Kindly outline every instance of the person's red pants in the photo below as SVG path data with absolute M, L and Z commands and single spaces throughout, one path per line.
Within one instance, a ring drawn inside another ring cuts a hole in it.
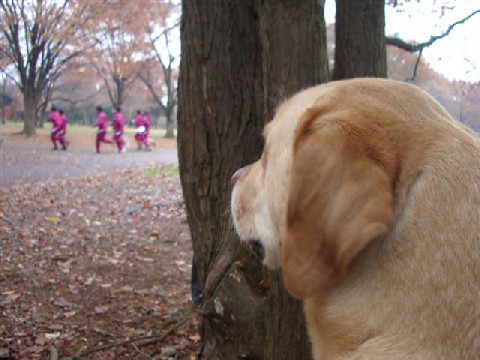
M 144 132 L 145 133 L 136 133 L 135 135 L 135 139 L 138 145 L 138 149 L 141 149 L 142 143 L 148 150 L 149 146 L 148 137 L 148 133 Z
M 142 139 L 143 143 L 147 149 L 149 148 L 148 133 L 144 133 Z
M 56 133 L 56 140 L 58 140 L 62 146 L 62 147 L 65 151 L 67 148 L 67 143 L 65 139 L 66 133 L 66 131 L 62 129 L 59 129 Z
M 53 144 L 55 151 L 57 148 L 57 142 L 58 140 L 57 135 L 58 129 L 56 128 L 52 128 L 51 131 L 51 140 Z
M 100 143 L 103 142 L 110 144 L 113 142 L 105 137 L 105 135 L 106 135 L 104 131 L 101 132 L 97 132 L 96 139 L 96 152 L 99 153 L 100 151 Z
M 114 137 L 114 141 L 116 142 L 117 146 L 118 152 L 121 152 L 125 144 L 122 134 L 115 134 Z

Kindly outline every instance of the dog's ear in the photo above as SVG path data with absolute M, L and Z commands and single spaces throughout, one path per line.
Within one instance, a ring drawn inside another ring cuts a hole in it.
M 348 120 L 349 114 L 324 115 L 320 109 L 313 108 L 306 111 L 300 120 L 295 133 L 288 194 L 286 237 L 284 242 L 283 261 L 283 275 L 287 290 L 296 298 L 303 299 L 324 293 L 343 277 L 352 261 L 372 240 L 387 233 L 393 223 L 393 177 L 387 168 L 392 164 L 383 164 L 394 158 L 374 129 L 370 132 L 361 126 L 358 121 L 352 124 Z

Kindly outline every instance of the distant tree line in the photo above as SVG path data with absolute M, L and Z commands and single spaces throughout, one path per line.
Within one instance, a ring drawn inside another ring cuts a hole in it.
M 85 111 L 77 111 L 80 103 L 119 107 L 139 108 L 156 113 L 161 109 L 166 118 L 167 136 L 173 136 L 174 119 L 176 104 L 176 87 L 178 61 L 177 56 L 170 48 L 178 27 L 179 8 L 176 1 L 150 2 L 147 10 L 144 2 L 127 2 L 119 0 L 99 1 L 41 0 L 14 1 L 5 0 L 0 2 L 0 70 L 3 80 L 15 84 L 21 94 L 21 109 L 24 124 L 23 133 L 34 136 L 36 128 L 43 125 L 45 114 L 52 103 L 65 107 L 72 121 L 80 120 Z

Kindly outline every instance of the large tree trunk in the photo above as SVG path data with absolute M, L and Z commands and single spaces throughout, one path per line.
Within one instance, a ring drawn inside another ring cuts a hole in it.
M 260 34 L 262 46 L 263 79 L 264 91 L 264 118 L 267 122 L 272 119 L 278 104 L 300 90 L 329 80 L 326 41 L 326 29 L 323 13 L 324 1 L 306 1 L 262 0 L 260 7 Z M 304 359 L 311 359 L 310 347 L 305 325 L 302 303 L 289 296 L 284 288 L 280 273 L 265 271 L 265 277 L 269 286 L 266 319 L 267 334 L 265 359 L 277 360 Z
M 238 359 L 242 355 L 250 359 L 262 359 L 264 335 L 263 316 L 263 301 L 254 283 L 261 280 L 260 265 L 244 254 L 232 229 L 228 205 L 230 201 L 230 178 L 236 169 L 257 157 L 261 150 L 261 130 L 263 126 L 260 50 L 254 1 L 214 1 L 190 0 L 184 2 L 181 28 L 182 56 L 180 67 L 178 115 L 178 148 L 181 179 L 199 275 L 203 281 L 202 336 L 204 342 L 203 357 L 207 359 Z
M 182 33 L 182 58 L 180 67 L 178 117 L 178 146 L 181 179 L 199 274 L 204 284 L 204 303 L 202 307 L 203 355 L 205 359 L 269 359 L 274 360 L 311 359 L 301 303 L 286 295 L 278 272 L 261 271 L 260 265 L 245 254 L 232 230 L 229 212 L 230 196 L 230 177 L 236 169 L 259 158 L 262 145 L 261 136 L 264 124 L 272 118 L 276 106 L 287 97 L 301 89 L 328 80 L 323 1 L 300 0 L 278 1 L 228 1 L 215 2 L 192 0 L 183 2 Z
M 24 126 L 23 133 L 28 136 L 32 136 L 36 134 L 36 118 L 37 112 L 36 110 L 35 91 L 31 89 L 27 86 L 24 92 Z
M 335 32 L 336 36 L 335 59 L 335 64 L 333 78 L 335 80 L 358 77 L 387 77 L 386 44 L 384 29 L 385 25 L 384 4 L 384 0 L 364 0 L 360 1 L 344 0 L 336 0 L 336 23 Z

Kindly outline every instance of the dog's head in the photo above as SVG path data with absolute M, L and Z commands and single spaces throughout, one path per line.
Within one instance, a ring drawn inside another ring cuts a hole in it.
M 264 249 L 264 263 L 271 268 L 281 267 L 287 290 L 296 298 L 306 298 L 325 292 L 345 274 L 353 260 L 374 240 L 387 233 L 393 223 L 393 195 L 398 168 L 398 155 L 395 151 L 396 115 L 378 104 L 342 100 L 342 93 L 330 85 L 309 90 L 296 96 L 282 105 L 273 119 L 264 130 L 265 146 L 260 160 L 236 172 L 232 179 L 234 186 L 232 193 L 232 212 L 235 227 L 242 241 L 259 241 Z

